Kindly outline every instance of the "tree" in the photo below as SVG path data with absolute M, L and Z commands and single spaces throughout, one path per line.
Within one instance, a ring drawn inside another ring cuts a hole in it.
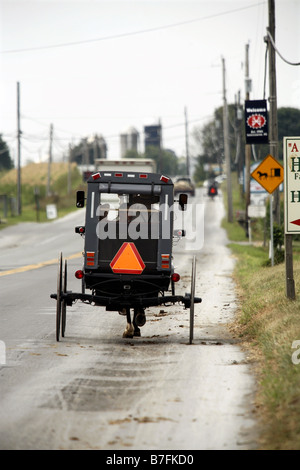
M 71 161 L 75 162 L 79 165 L 93 165 L 96 159 L 105 158 L 107 157 L 107 146 L 104 138 L 100 135 L 95 134 L 95 135 L 88 138 L 84 138 L 75 146 L 71 150 Z
M 171 150 L 161 149 L 155 146 L 148 146 L 145 151 L 144 158 L 152 159 L 156 162 L 157 166 L 157 171 L 172 176 L 176 175 L 178 172 L 178 160 L 176 154 Z
M 145 153 L 139 153 L 134 150 L 128 150 L 125 155 L 125 158 L 131 159 L 136 158 L 153 159 L 156 163 L 157 171 L 164 173 L 171 176 L 178 174 L 180 164 L 176 155 L 172 150 L 166 149 L 161 149 L 156 146 L 149 146 L 145 149 Z
M 197 182 L 205 178 L 207 176 L 203 170 L 205 164 L 222 166 L 224 162 L 224 150 L 223 127 L 223 106 L 215 110 L 213 119 L 200 128 L 194 128 L 192 135 L 196 144 L 199 149 L 194 177 Z M 228 105 L 229 125 L 229 141 L 231 160 L 231 164 L 233 165 L 237 157 L 236 153 L 237 145 L 236 145 L 239 128 L 236 118 L 236 105 Z M 239 159 L 244 159 L 244 153 L 242 150 L 239 155 Z
M 283 107 L 278 109 L 278 139 L 279 143 L 278 150 L 278 159 L 283 161 L 283 147 L 282 143 L 283 141 L 283 137 L 294 136 L 300 136 L 300 109 L 293 108 L 287 107 Z
M 294 136 L 300 136 L 300 109 L 288 107 L 283 107 L 277 109 L 278 125 L 278 160 L 283 162 L 283 137 Z M 262 145 L 255 145 L 255 150 L 258 161 L 263 160 L 269 153 L 269 144 L 264 144 Z
M 140 158 L 144 158 L 143 154 L 138 153 L 136 150 L 132 149 L 128 149 L 125 154 L 124 158 L 129 159 Z
M 10 152 L 8 147 L 6 143 L 2 138 L 2 136 L 0 133 L 0 171 L 13 169 L 14 165 L 13 162 L 10 156 Z
M 192 135 L 199 151 L 194 177 L 196 181 L 204 180 L 207 176 L 203 170 L 204 164 L 214 164 L 223 162 L 223 108 L 221 107 L 215 110 L 213 119 L 205 124 L 202 128 L 194 128 Z M 245 157 L 245 129 L 244 120 L 238 121 L 236 118 L 236 105 L 228 105 L 229 123 L 229 139 L 230 145 L 231 167 L 236 168 L 241 171 L 244 165 Z M 278 159 L 283 160 L 283 149 L 282 142 L 284 136 L 296 136 L 300 135 L 300 110 L 295 108 L 285 107 L 278 109 Z M 260 144 L 252 147 L 258 161 L 264 159 L 269 153 L 269 144 Z

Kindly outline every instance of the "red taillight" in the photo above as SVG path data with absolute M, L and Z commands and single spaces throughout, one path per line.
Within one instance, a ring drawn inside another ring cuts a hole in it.
M 166 183 L 169 181 L 169 178 L 163 175 L 160 177 L 160 180 Z
M 170 265 L 170 255 L 168 254 L 162 254 L 161 257 L 161 267 L 164 269 L 169 269 Z
M 95 252 L 86 252 L 86 262 L 87 266 L 94 266 L 95 262 Z
M 84 272 L 81 270 L 77 270 L 75 273 L 75 277 L 78 279 L 82 279 L 84 276 Z
M 178 282 L 180 279 L 180 275 L 177 273 L 173 273 L 171 278 L 173 282 Z
M 92 174 L 93 181 L 94 180 L 98 180 L 96 179 L 100 178 L 100 173 L 98 172 L 99 173 Z
M 139 178 L 148 178 L 148 174 L 139 174 Z

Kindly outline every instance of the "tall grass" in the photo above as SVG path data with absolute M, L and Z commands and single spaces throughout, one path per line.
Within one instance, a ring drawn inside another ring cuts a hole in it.
M 256 368 L 259 386 L 257 399 L 257 403 L 263 425 L 261 445 L 262 449 L 300 449 L 300 365 L 294 363 L 292 359 L 294 341 L 300 340 L 300 300 L 290 301 L 285 294 L 285 268 L 284 263 L 273 267 L 262 266 L 261 254 L 256 253 L 259 249 L 230 244 L 230 248 L 237 257 L 238 261 L 236 265 L 235 276 L 236 283 L 241 293 L 241 304 L 236 326 L 240 337 L 251 351 L 256 362 Z M 298 258 L 294 264 L 294 274 L 296 286 L 300 286 L 300 262 Z
M 299 352 L 293 347 L 300 338 L 300 300 L 297 294 L 300 284 L 300 253 L 299 242 L 294 241 L 294 276 L 296 292 L 296 300 L 290 300 L 286 297 L 285 286 L 285 264 L 281 263 L 272 267 L 267 263 L 268 257 L 268 250 L 263 245 L 263 232 L 261 232 L 261 242 L 259 247 L 245 243 L 244 233 L 239 233 L 234 224 L 224 223 L 229 238 L 236 241 L 228 245 L 237 259 L 234 276 L 240 300 L 240 305 L 236 320 L 232 326 L 233 330 L 252 357 L 257 376 L 258 389 L 257 396 L 257 416 L 262 425 L 260 448 L 267 450 L 300 450 L 300 376 L 300 349 L 298 345 Z M 236 208 L 243 208 L 243 202 L 240 206 L 238 201 Z M 235 193 L 238 188 L 234 187 Z
M 0 207 L 0 220 L 5 223 L 0 223 L 0 228 L 17 223 L 27 221 L 38 221 L 43 222 L 47 220 L 46 211 L 47 204 L 56 204 L 58 215 L 61 216 L 72 210 L 75 210 L 75 190 L 83 187 L 82 177 L 77 168 L 76 164 L 72 164 L 70 173 L 71 179 L 71 186 L 68 191 L 68 163 L 53 163 L 51 166 L 51 171 L 50 188 L 51 194 L 47 196 L 48 165 L 44 163 L 37 164 L 33 163 L 21 169 L 21 197 L 22 211 L 21 215 L 16 215 L 14 206 L 10 203 L 17 200 L 17 173 L 16 169 L 0 175 L 0 194 L 6 194 L 10 202 L 8 209 L 8 214 L 5 221 L 3 221 L 3 208 Z M 38 206 L 37 203 L 36 192 L 38 192 Z

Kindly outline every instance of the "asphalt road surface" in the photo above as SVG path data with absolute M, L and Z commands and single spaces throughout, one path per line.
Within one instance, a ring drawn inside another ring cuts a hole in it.
M 43 224 L 30 223 L 0 230 L 0 449 L 72 449 L 139 450 L 256 449 L 257 429 L 253 411 L 255 381 L 245 355 L 229 334 L 226 324 L 232 320 L 237 306 L 234 285 L 231 277 L 234 261 L 226 245 L 226 234 L 219 226 L 224 213 L 221 196 L 211 202 L 199 189 L 195 198 L 189 199 L 199 220 L 204 219 L 204 224 L 197 224 L 193 239 L 187 238 L 176 243 L 174 249 L 174 264 L 181 277 L 176 294 L 190 293 L 191 261 L 195 253 L 197 260 L 196 294 L 203 302 L 195 305 L 195 324 L 193 345 L 189 345 L 189 311 L 178 305 L 147 309 L 147 321 L 140 338 L 128 339 L 121 338 L 127 320 L 116 312 L 106 312 L 104 308 L 95 307 L 78 302 L 67 310 L 66 336 L 58 343 L 55 338 L 55 301 L 49 295 L 56 292 L 57 260 L 60 250 L 68 260 L 68 289 L 80 292 L 80 283 L 72 274 L 81 267 L 83 243 L 81 237 L 74 233 L 74 225 L 84 224 L 84 210 L 79 210 L 62 219 Z M 191 222 L 185 223 L 187 232 L 192 228 Z M 180 215 L 176 222 L 180 228 Z

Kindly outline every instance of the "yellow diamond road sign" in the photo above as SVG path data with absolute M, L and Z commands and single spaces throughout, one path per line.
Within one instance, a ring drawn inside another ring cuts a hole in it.
M 261 163 L 251 174 L 251 175 L 267 192 L 271 193 L 283 182 L 284 178 L 284 171 L 282 166 L 269 154 Z

